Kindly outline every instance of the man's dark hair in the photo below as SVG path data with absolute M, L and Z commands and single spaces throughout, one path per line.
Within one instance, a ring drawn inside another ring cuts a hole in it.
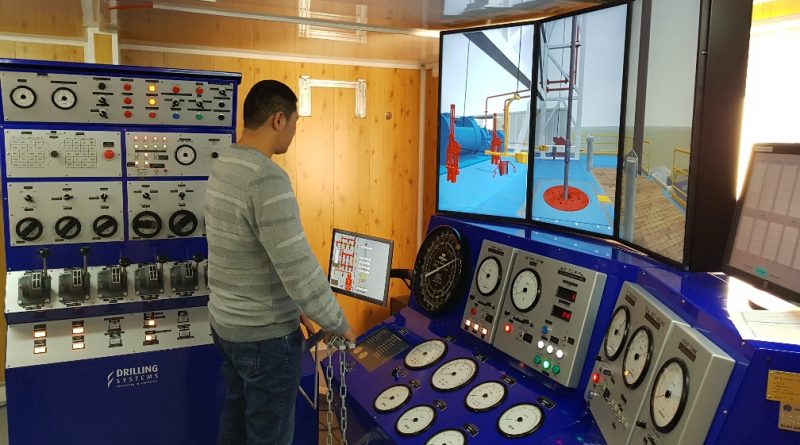
M 257 129 L 263 125 L 271 116 L 277 112 L 282 112 L 288 119 L 297 109 L 297 98 L 293 91 L 284 83 L 274 80 L 263 80 L 256 83 L 249 92 L 244 102 L 244 122 L 245 128 L 253 130 Z

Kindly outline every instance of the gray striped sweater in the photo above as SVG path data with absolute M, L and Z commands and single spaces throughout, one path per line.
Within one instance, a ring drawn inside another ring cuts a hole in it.
M 229 150 L 224 150 L 214 164 L 208 181 L 205 203 L 205 220 L 209 254 L 208 272 L 210 293 L 208 306 L 211 325 L 220 337 L 231 342 L 257 341 L 285 336 L 298 328 L 300 309 L 325 330 L 341 335 L 348 329 L 347 321 L 331 291 L 326 277 L 308 244 L 301 223 L 297 204 L 288 175 L 270 159 L 254 149 L 234 144 Z

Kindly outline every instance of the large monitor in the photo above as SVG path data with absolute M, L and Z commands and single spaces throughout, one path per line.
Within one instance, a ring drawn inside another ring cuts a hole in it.
M 354 297 L 368 302 L 386 306 L 388 299 L 388 291 L 394 241 L 337 229 L 333 229 L 329 267 L 329 282 L 334 292 Z
M 796 302 L 800 302 L 800 227 L 800 144 L 777 144 L 756 144 L 753 149 L 742 195 L 738 201 L 732 224 L 723 270 L 761 289 Z

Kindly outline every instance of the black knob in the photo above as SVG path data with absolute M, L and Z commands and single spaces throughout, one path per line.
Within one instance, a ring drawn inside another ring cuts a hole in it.
M 108 195 L 106 193 L 102 193 L 100 196 L 101 200 L 105 202 L 108 198 Z
M 192 258 L 193 258 L 194 261 L 199 263 L 199 262 L 203 261 L 204 257 L 199 253 L 195 253 Z
M 117 232 L 118 228 L 118 222 L 113 216 L 109 215 L 100 215 L 93 223 L 93 230 L 96 235 L 102 238 L 108 238 L 112 236 Z
M 180 103 L 180 101 L 176 99 L 172 101 L 172 108 L 178 108 Z
M 26 217 L 18 222 L 15 229 L 17 236 L 24 241 L 33 241 L 39 238 L 43 233 L 43 225 L 38 219 L 31 217 Z
M 159 263 L 166 263 L 168 260 L 167 256 L 165 255 L 157 255 L 156 260 Z
M 100 110 L 98 114 L 99 114 L 100 117 L 107 119 L 108 117 L 108 115 L 106 111 L 104 110 Z
M 45 248 L 41 248 L 38 253 L 42 258 L 46 258 L 48 257 L 50 253 L 49 249 Z
M 32 196 L 28 194 L 29 195 L 25 195 L 24 200 L 27 202 L 33 202 L 33 198 Z
M 222 96 L 226 96 L 227 95 L 227 91 L 223 88 L 220 88 L 219 90 L 219 94 Z
M 225 102 L 221 101 L 220 101 L 218 105 L 219 105 L 219 108 L 224 108 L 226 104 Z
M 79 251 L 82 256 L 87 256 L 91 251 L 92 250 L 88 247 L 83 247 L 79 248 Z
M 59 152 L 57 150 L 53 150 L 50 152 L 50 156 L 53 158 L 55 158 L 59 157 Z
M 142 195 L 143 198 L 149 200 L 151 199 L 150 194 L 148 192 L 144 192 Z
M 75 216 L 65 216 L 56 221 L 55 227 L 55 231 L 58 236 L 63 239 L 67 239 L 67 240 L 76 238 L 81 233 L 81 223 Z
M 642 428 L 646 428 L 646 422 L 644 421 L 636 421 L 636 426 Z
M 195 101 L 197 106 L 198 107 L 202 109 L 204 106 L 204 104 L 202 100 L 197 100 Z
M 68 193 L 66 193 L 63 195 L 63 199 L 66 201 L 68 201 L 72 199 L 74 197 Z
M 223 114 L 219 114 L 218 116 L 218 120 L 223 121 L 221 120 L 225 120 L 225 115 Z
M 100 82 L 98 85 L 98 89 L 103 90 L 107 89 L 106 88 L 106 84 L 104 82 Z
M 119 265 L 124 268 L 130 265 L 130 261 L 128 258 L 122 257 L 119 261 Z
M 181 200 L 185 200 L 184 199 L 186 195 L 186 193 L 184 192 L 179 192 L 179 194 L 178 195 Z
M 106 97 L 102 96 L 98 98 L 98 104 L 101 105 L 108 105 L 108 101 L 107 101 Z
M 219 154 L 216 152 L 212 152 L 211 157 L 215 159 L 219 157 Z

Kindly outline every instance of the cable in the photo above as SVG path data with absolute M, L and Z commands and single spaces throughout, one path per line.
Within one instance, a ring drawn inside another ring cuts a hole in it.
M 466 118 L 466 109 L 467 93 L 468 87 L 469 65 L 469 58 L 470 54 L 471 40 L 468 39 L 467 55 L 466 60 L 465 86 L 464 97 L 464 102 L 462 110 L 462 116 Z

